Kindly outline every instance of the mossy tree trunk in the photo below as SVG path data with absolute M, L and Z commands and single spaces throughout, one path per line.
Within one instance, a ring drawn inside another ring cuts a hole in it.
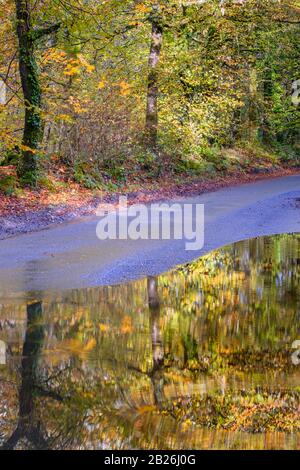
M 19 68 L 24 99 L 25 107 L 25 117 L 21 156 L 18 168 L 18 175 L 21 182 L 25 185 L 35 186 L 37 182 L 38 172 L 38 151 L 42 136 L 42 122 L 40 109 L 41 105 L 41 91 L 35 55 L 34 35 L 34 31 L 32 27 L 30 15 L 30 9 L 28 0 L 15 0 L 17 24 L 17 32 L 19 44 Z

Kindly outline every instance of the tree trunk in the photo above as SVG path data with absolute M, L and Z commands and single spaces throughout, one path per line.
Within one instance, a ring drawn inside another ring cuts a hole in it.
M 149 58 L 148 88 L 147 95 L 146 125 L 145 132 L 147 145 L 153 149 L 157 148 L 158 120 L 158 75 L 157 68 L 160 56 L 162 46 L 163 30 L 161 25 L 157 5 L 153 10 L 151 17 L 152 30 L 151 33 L 151 42 Z
M 19 44 L 19 68 L 24 99 L 25 107 L 25 118 L 21 157 L 18 168 L 18 174 L 21 181 L 24 185 L 35 186 L 37 182 L 38 170 L 38 158 L 37 153 L 42 137 L 42 123 L 40 111 L 41 101 L 41 92 L 34 48 L 34 32 L 31 24 L 29 0 L 15 0 L 17 23 L 17 32 Z

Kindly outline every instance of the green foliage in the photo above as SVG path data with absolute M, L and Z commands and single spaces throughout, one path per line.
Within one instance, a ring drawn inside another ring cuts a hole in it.
M 57 189 L 57 187 L 53 182 L 47 175 L 48 174 L 40 174 L 39 178 L 38 179 L 38 186 L 50 190 L 48 191 L 55 192 Z
M 15 191 L 17 187 L 17 181 L 16 177 L 11 175 L 6 175 L 8 176 L 1 177 L 0 180 L 0 191 L 9 196 L 13 194 L 14 194 Z
M 136 157 L 136 161 L 137 163 L 143 170 L 150 171 L 157 165 L 158 156 L 157 155 L 153 150 L 145 148 L 146 149 L 142 149 L 137 153 Z
M 294 146 L 286 144 L 286 145 L 278 143 L 276 147 L 276 151 L 281 161 L 287 163 L 292 166 L 299 166 L 300 164 L 300 145 L 294 145 Z
M 87 164 L 83 162 L 77 162 L 74 169 L 74 177 L 75 181 L 82 185 L 84 187 L 91 190 L 95 190 L 100 188 L 101 186 L 101 182 L 99 181 L 99 177 L 94 171 L 90 170 Z
M 15 149 L 9 149 L 6 151 L 4 156 L 1 162 L 0 161 L 0 165 L 17 165 L 19 160 L 20 154 L 20 152 L 18 148 L 13 148 Z
M 37 166 L 35 158 L 33 161 L 34 162 L 33 166 L 30 158 L 29 162 L 30 161 L 29 169 L 27 166 L 28 160 L 23 157 L 23 161 L 18 160 L 18 173 L 20 185 L 24 187 L 30 187 L 35 188 L 38 186 L 39 174 L 39 170 Z M 22 164 L 26 162 L 26 163 L 25 166 Z
M 225 171 L 229 169 L 231 165 L 230 161 L 227 157 L 225 153 L 222 153 L 221 149 L 217 147 L 213 146 L 209 147 L 201 147 L 197 148 L 197 154 L 206 162 L 213 165 L 214 168 L 218 171 Z
M 183 159 L 179 159 L 175 164 L 175 172 L 182 173 L 186 173 L 190 175 L 196 175 L 194 176 L 201 175 L 214 174 L 215 170 L 214 165 L 204 161 L 204 160 L 197 158 L 199 159 L 190 159 L 187 158 Z

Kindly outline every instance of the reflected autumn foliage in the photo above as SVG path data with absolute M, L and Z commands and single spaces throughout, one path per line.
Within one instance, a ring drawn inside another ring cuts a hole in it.
M 245 241 L 220 249 L 188 265 L 156 278 L 152 277 L 126 285 L 60 292 L 29 293 L 13 296 L 2 292 L 0 310 L 0 338 L 7 346 L 7 362 L 0 366 L 0 442 L 3 448 L 149 449 L 218 448 L 264 449 L 269 448 L 299 448 L 300 413 L 299 390 L 300 369 L 291 362 L 292 343 L 299 338 L 300 316 L 300 235 L 280 235 Z

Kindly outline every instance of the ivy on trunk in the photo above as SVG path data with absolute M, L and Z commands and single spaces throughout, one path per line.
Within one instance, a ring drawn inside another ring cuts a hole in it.
M 35 55 L 36 41 L 45 35 L 50 34 L 58 30 L 60 26 L 60 23 L 34 30 L 31 19 L 29 0 L 15 0 L 16 15 L 17 21 L 17 32 L 19 47 L 19 68 L 25 107 L 24 131 L 23 135 L 21 151 L 21 156 L 18 167 L 18 175 L 20 180 L 23 185 L 36 186 L 38 177 L 39 162 L 38 153 L 42 137 L 42 132 L 43 126 L 41 116 L 41 101 L 42 97 L 37 64 Z

